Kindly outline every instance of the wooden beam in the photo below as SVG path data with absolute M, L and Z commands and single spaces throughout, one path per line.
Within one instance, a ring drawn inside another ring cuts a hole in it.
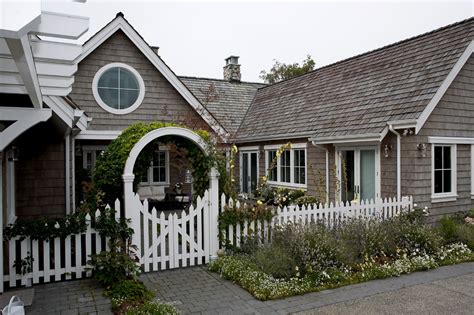
M 9 126 L 4 130 L 0 134 L 0 152 L 4 150 L 8 145 L 22 133 L 38 123 L 48 120 L 52 115 L 52 109 L 15 108 L 17 107 L 0 107 L 0 117 L 2 117 L 2 120 L 15 121 L 14 123 Z
M 29 44 L 28 35 L 24 35 L 21 39 L 6 39 L 6 42 L 20 74 L 26 89 L 35 108 L 42 108 L 42 97 L 32 52 Z
M 82 46 L 74 44 L 65 43 L 35 39 L 31 39 L 31 46 L 35 60 L 53 60 L 57 62 L 65 61 L 70 62 L 77 58 L 82 52 Z
M 31 33 L 46 36 L 58 38 L 73 39 L 77 39 L 87 32 L 89 28 L 89 18 L 85 17 L 72 15 L 43 11 L 41 14 L 41 23 L 36 27 L 31 29 Z

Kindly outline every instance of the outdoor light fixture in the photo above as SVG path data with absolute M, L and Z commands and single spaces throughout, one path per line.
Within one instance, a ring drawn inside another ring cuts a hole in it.
M 427 156 L 427 144 L 425 143 L 419 143 L 417 146 L 417 148 L 420 152 L 420 157 L 424 157 L 423 158 Z
M 192 181 L 192 175 L 190 170 L 188 170 L 190 169 L 186 170 L 185 177 L 185 183 L 190 184 Z
M 392 146 L 387 144 L 386 144 L 384 148 L 384 154 L 385 158 L 388 158 L 390 155 L 391 150 L 392 152 Z
M 8 161 L 18 161 L 19 157 L 19 151 L 18 147 L 14 146 L 12 146 L 10 150 L 7 151 L 7 157 Z

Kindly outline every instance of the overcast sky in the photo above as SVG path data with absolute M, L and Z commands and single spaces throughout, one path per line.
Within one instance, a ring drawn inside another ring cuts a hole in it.
M 314 58 L 318 67 L 343 59 L 474 16 L 473 1 L 424 1 L 418 2 L 396 1 L 387 2 L 373 1 L 356 1 L 344 2 L 328 1 L 284 2 L 280 1 L 248 2 L 213 1 L 209 2 L 191 1 L 123 1 L 87 0 L 86 4 L 75 4 L 72 14 L 90 16 L 90 31 L 80 39 L 84 41 L 115 17 L 117 12 L 122 11 L 127 19 L 150 45 L 160 46 L 160 56 L 179 75 L 221 78 L 224 59 L 230 55 L 239 55 L 242 68 L 242 81 L 260 81 L 259 74 L 262 69 L 270 69 L 274 59 L 287 63 L 301 61 L 309 54 Z M 43 9 L 57 11 L 64 9 L 57 1 L 43 0 Z

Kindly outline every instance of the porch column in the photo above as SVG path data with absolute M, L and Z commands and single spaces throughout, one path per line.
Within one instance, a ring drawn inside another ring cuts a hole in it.
M 217 252 L 219 248 L 218 231 L 219 233 L 218 226 L 219 204 L 219 173 L 216 167 L 212 167 L 209 173 L 209 227 L 210 229 L 209 234 L 210 240 L 209 244 L 210 248 L 210 261 L 217 259 Z
M 132 238 L 132 244 L 137 246 L 137 252 L 141 258 L 141 241 L 140 218 L 140 214 L 139 210 L 134 207 L 135 201 L 134 203 L 135 198 L 133 190 L 133 184 L 135 176 L 134 174 L 125 174 L 122 176 L 124 184 L 124 217 L 131 220 L 130 226 L 134 231 Z M 116 211 L 120 211 L 120 209 L 116 209 Z

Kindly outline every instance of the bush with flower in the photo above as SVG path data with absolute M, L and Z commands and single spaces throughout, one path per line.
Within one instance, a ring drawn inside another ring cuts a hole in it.
M 329 228 L 319 223 L 306 225 L 288 224 L 272 231 L 272 242 L 264 245 L 257 237 L 243 240 L 241 251 L 235 251 L 230 255 L 222 257 L 210 264 L 210 270 L 217 272 L 224 278 L 235 282 L 259 299 L 263 300 L 274 299 L 376 279 L 396 276 L 417 271 L 432 269 L 444 265 L 474 260 L 474 254 L 466 244 L 454 242 L 444 245 L 445 239 L 438 233 L 437 229 L 424 224 L 423 219 L 425 215 L 422 208 L 414 212 L 398 216 L 384 221 L 378 220 L 352 219 Z

